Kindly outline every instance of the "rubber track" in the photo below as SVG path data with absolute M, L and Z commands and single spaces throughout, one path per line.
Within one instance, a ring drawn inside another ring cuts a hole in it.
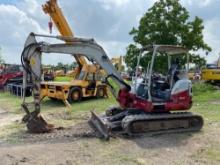
M 187 132 L 198 131 L 202 128 L 203 124 L 203 120 L 201 116 L 194 114 L 190 112 L 180 112 L 178 113 L 162 114 L 158 114 L 140 115 L 130 115 L 125 117 L 122 121 L 122 127 L 124 131 L 124 133 L 130 136 L 151 135 L 149 136 L 153 135 L 171 133 L 176 133 Z M 133 122 L 140 121 L 144 121 L 144 122 L 148 120 L 151 121 L 158 120 L 160 123 L 160 118 L 161 120 L 172 119 L 181 119 L 187 118 L 191 119 L 195 117 L 198 118 L 202 121 L 201 122 L 200 125 L 195 128 L 183 128 L 177 129 L 177 128 L 169 130 L 163 130 L 153 131 L 142 133 L 132 133 L 131 129 L 131 125 Z

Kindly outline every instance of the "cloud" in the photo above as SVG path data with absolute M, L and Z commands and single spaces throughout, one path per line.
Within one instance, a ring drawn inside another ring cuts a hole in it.
M 216 17 L 218 18 L 214 18 L 205 22 L 205 27 L 206 27 L 204 31 L 204 40 L 212 47 L 213 51 L 206 57 L 208 62 L 210 63 L 217 60 L 219 58 L 220 54 L 219 55 L 220 51 L 220 46 L 219 48 L 220 42 L 219 38 L 220 34 L 220 30 L 219 32 L 218 27 L 220 27 L 220 17 Z
M 198 6 L 197 5 L 201 8 L 209 6 L 209 5 L 215 1 L 217 0 L 181 0 L 184 5 L 189 6 L 196 6 L 194 5 Z
M 77 37 L 95 38 L 106 50 L 109 56 L 116 56 L 125 54 L 127 45 L 132 42 L 132 38 L 128 34 L 132 27 L 137 27 L 140 19 L 150 6 L 151 7 L 156 0 L 87 0 L 80 1 L 76 0 L 72 1 L 58 0 L 59 4 L 72 29 Z M 23 48 L 24 42 L 29 32 L 41 33 L 48 34 L 48 24 L 49 16 L 45 15 L 40 6 L 45 3 L 46 0 L 14 0 L 9 2 L 4 0 L 0 2 L 0 21 L 1 25 L 0 36 L 1 34 L 0 44 L 3 49 L 3 54 L 6 61 L 10 63 L 20 63 L 20 54 Z M 220 36 L 218 28 L 219 28 L 220 16 L 219 12 L 220 0 L 181 0 L 181 2 L 187 9 L 190 13 L 191 17 L 198 16 L 204 19 L 205 30 L 204 31 L 204 39 L 213 49 L 213 54 L 218 54 L 219 50 L 219 40 L 217 36 Z M 68 63 L 73 60 L 68 56 L 62 57 L 58 55 L 45 55 L 43 59 L 45 63 L 49 64 L 50 63 L 55 64 L 59 62 Z M 214 60 L 215 55 L 211 57 L 207 56 L 208 60 Z M 54 26 L 53 35 L 58 34 Z
M 219 28 L 218 28 L 220 25 L 220 16 L 219 11 L 220 1 L 218 0 L 202 0 L 204 1 L 198 0 L 181 0 L 182 5 L 189 11 L 191 18 L 193 18 L 196 16 L 197 16 L 203 19 L 204 23 L 204 29 L 203 33 L 204 37 L 204 41 L 212 48 L 212 52 L 207 56 L 206 56 L 204 51 L 199 51 L 198 53 L 207 60 L 208 63 L 211 63 L 217 60 L 219 55 L 220 49 L 219 44 L 220 46 L 220 41 L 218 36 L 220 36 Z
M 131 38 L 128 34 L 132 27 L 138 25 L 138 20 L 145 10 L 149 6 L 153 3 L 153 0 L 147 2 L 144 0 L 137 0 L 135 3 L 130 0 L 108 0 L 104 1 L 98 0 L 76 1 L 69 1 L 59 0 L 59 5 L 77 37 L 94 38 L 106 48 L 109 55 L 110 56 L 125 54 L 126 46 L 131 42 Z M 48 34 L 48 24 L 49 17 L 44 14 L 40 6 L 45 3 L 45 0 L 23 0 L 21 1 L 17 1 L 13 4 L 7 5 L 8 10 L 6 13 L 1 6 L 0 9 L 0 15 L 6 14 L 11 12 L 12 16 L 9 18 L 4 18 L 4 26 L 5 31 L 0 32 L 6 35 L 12 34 L 8 40 L 2 39 L 2 45 L 4 52 L 4 56 L 7 62 L 12 63 L 18 63 L 20 58 L 20 53 L 23 47 L 25 39 L 29 32 L 33 31 L 36 33 L 41 33 Z M 50 55 L 46 55 L 43 59 L 45 63 L 50 63 L 55 64 L 58 62 L 62 62 L 67 63 L 73 60 L 67 57 L 61 59 L 59 55 L 48 56 Z M 16 22 L 20 22 L 19 26 L 14 26 L 10 29 L 5 28 L 11 24 L 19 24 Z M 106 10 L 105 5 L 109 5 L 109 10 Z M 58 34 L 54 27 L 54 34 Z M 19 13 L 22 13 L 22 17 Z
M 0 19 L 1 25 L 0 36 L 0 46 L 2 47 L 3 51 L 3 57 L 7 63 L 19 63 L 20 55 L 20 54 L 22 50 L 25 39 L 31 30 L 31 29 L 37 33 L 45 33 L 45 30 L 41 28 L 41 27 L 37 21 L 30 17 L 24 12 L 20 10 L 15 6 L 11 5 L 7 5 L 1 4 L 0 7 Z
M 38 2 L 35 0 L 24 0 L 22 3 L 22 4 L 21 8 L 25 10 L 30 14 L 34 15 L 36 12 L 36 11 L 40 11 L 38 10 L 40 5 L 39 2 L 38 0 Z
M 128 45 L 127 46 L 127 42 L 110 41 L 102 41 L 101 39 L 97 39 L 98 44 L 100 44 L 104 49 L 109 57 L 109 58 L 116 57 L 123 55 L 124 55 L 124 51 Z
M 106 1 L 100 0 L 95 0 L 100 3 L 101 3 L 101 4 L 105 10 L 110 10 L 110 9 L 115 7 L 118 8 L 123 6 L 129 3 L 130 2 L 131 4 L 131 0 L 104 0 Z

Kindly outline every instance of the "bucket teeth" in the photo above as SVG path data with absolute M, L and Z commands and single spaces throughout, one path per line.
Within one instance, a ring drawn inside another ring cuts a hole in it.
M 108 126 L 106 122 L 102 120 L 102 118 L 97 115 L 94 111 L 91 111 L 91 117 L 89 121 L 90 126 L 91 126 L 100 134 L 101 138 L 103 138 L 105 140 L 109 140 L 110 136 L 111 129 Z

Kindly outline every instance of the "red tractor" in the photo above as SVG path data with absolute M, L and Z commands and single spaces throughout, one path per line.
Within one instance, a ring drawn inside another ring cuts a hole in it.
M 2 64 L 0 67 L 0 89 L 3 90 L 6 88 L 7 84 L 12 83 L 22 83 L 23 72 L 21 66 L 19 65 L 6 64 Z

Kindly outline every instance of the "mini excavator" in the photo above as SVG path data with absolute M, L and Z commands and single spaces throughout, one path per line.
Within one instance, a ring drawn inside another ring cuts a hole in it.
M 27 39 L 21 57 L 22 64 L 24 68 L 24 89 L 26 86 L 27 82 L 32 81 L 33 85 L 34 110 L 30 110 L 28 105 L 25 101 L 25 96 L 24 98 L 22 106 L 26 113 L 25 120 L 27 123 L 28 130 L 33 133 L 41 133 L 53 131 L 54 127 L 46 122 L 40 114 L 41 62 L 41 57 L 42 53 L 57 53 L 74 55 L 75 54 L 79 54 L 84 56 L 90 61 L 95 62 L 101 66 L 106 71 L 107 75 L 105 82 L 109 87 L 119 104 L 119 107 L 109 108 L 104 115 L 98 116 L 93 110 L 91 113 L 91 118 L 89 122 L 94 129 L 99 132 L 102 137 L 107 140 L 116 132 L 121 132 L 130 136 L 142 134 L 166 133 L 175 132 L 198 131 L 203 127 L 203 118 L 200 116 L 187 111 L 192 107 L 192 84 L 185 76 L 181 76 L 179 79 L 175 79 L 175 75 L 177 71 L 177 67 L 171 67 L 166 80 L 156 79 L 153 76 L 153 66 L 158 53 L 166 54 L 170 55 L 187 53 L 186 49 L 180 46 L 162 45 L 149 45 L 141 49 L 140 54 L 146 52 L 152 52 L 151 61 L 148 66 L 148 70 L 143 82 L 136 86 L 134 91 L 131 91 L 131 86 L 126 83 L 112 64 L 102 47 L 96 43 L 94 39 L 88 39 L 68 37 L 68 45 L 67 43 L 50 44 L 43 42 L 37 42 L 36 37 L 46 37 L 55 38 L 63 41 L 67 41 L 67 38 L 62 36 L 53 36 L 39 35 L 31 33 Z

